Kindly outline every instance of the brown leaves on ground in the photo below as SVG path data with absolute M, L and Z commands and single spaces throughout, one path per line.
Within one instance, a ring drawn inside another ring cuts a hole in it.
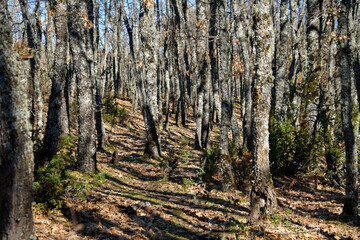
M 101 186 L 94 188 L 85 200 L 66 199 L 64 208 L 60 211 L 45 214 L 34 210 L 36 233 L 39 239 L 176 239 L 359 239 L 359 221 L 340 219 L 339 214 L 341 213 L 343 192 L 327 186 L 319 184 L 317 190 L 313 190 L 314 181 L 309 179 L 274 179 L 277 192 L 280 208 L 278 213 L 255 226 L 248 225 L 249 202 L 248 191 L 236 191 L 225 193 L 215 186 L 205 189 L 203 185 L 198 184 L 199 156 L 201 152 L 193 150 L 195 122 L 190 118 L 187 128 L 179 128 L 171 121 L 169 135 L 164 133 L 162 141 L 163 151 L 167 153 L 174 151 L 179 155 L 179 165 L 169 180 L 164 180 L 159 161 L 142 158 L 145 135 L 141 113 L 132 114 L 129 101 L 119 101 L 120 105 L 125 106 L 130 116 L 128 124 L 115 126 L 108 133 L 112 148 L 98 153 L 98 166 L 101 171 L 106 173 L 106 178 Z M 114 149 L 118 150 L 118 161 L 112 164 L 111 160 Z M 179 144 L 184 137 L 189 145 Z

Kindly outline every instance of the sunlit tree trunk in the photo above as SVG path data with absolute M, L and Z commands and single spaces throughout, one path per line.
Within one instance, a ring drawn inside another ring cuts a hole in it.
M 287 78 L 287 71 L 288 63 L 287 65 L 288 60 L 289 38 L 289 30 L 288 32 L 289 27 L 288 0 L 281 0 L 280 9 L 280 37 L 278 46 L 276 52 L 276 67 L 275 90 L 274 111 L 277 121 L 281 122 L 286 119 L 287 105 L 285 101 L 287 92 L 286 90 Z
M 262 215 L 270 215 L 276 211 L 277 205 L 276 196 L 270 171 L 269 160 L 269 132 L 268 128 L 269 122 L 269 116 L 271 101 L 271 90 L 273 81 L 272 70 L 272 62 L 274 54 L 274 39 L 273 24 L 270 12 L 270 0 L 256 1 L 253 7 L 254 24 L 255 34 L 255 60 L 254 58 L 255 70 L 253 96 L 252 126 L 253 140 L 252 156 L 254 171 L 254 180 L 252 184 L 250 198 L 250 206 L 251 210 L 249 218 L 251 222 L 257 222 Z
M 34 135 L 37 138 L 42 139 L 42 134 L 43 120 L 42 113 L 43 109 L 42 94 L 40 86 L 40 65 L 41 43 L 41 37 L 40 14 L 40 0 L 36 0 L 34 12 L 35 21 L 34 25 L 31 21 L 32 18 L 29 13 L 29 6 L 27 0 L 19 0 L 20 5 L 23 19 L 25 26 L 27 37 L 28 42 L 28 46 L 33 50 L 33 56 L 30 60 L 30 80 L 32 84 L 32 104 L 31 111 L 30 120 L 33 125 Z
M 207 17 L 209 14 L 209 3 L 202 1 L 198 1 L 196 5 L 197 7 L 196 11 L 197 15 L 197 50 L 196 52 L 198 69 L 197 72 L 197 76 L 198 81 L 197 88 L 197 101 L 195 113 L 196 113 L 196 123 L 195 144 L 196 148 L 201 149 L 206 147 L 208 141 L 209 133 L 209 99 L 210 77 L 210 70 L 208 50 L 208 39 L 207 37 L 209 29 L 208 28 L 208 22 Z
M 27 99 L 28 81 L 25 74 L 21 70 L 21 62 L 18 61 L 19 56 L 13 49 L 10 24 L 5 15 L 5 10 L 4 1 L 0 1 L 0 133 L 0 217 L 0 239 L 8 240 L 29 239 L 35 239 L 33 232 L 32 204 L 33 196 L 33 145 L 30 136 L 30 131 L 28 103 Z
M 141 2 L 140 19 L 140 32 L 144 63 L 145 81 L 146 90 L 145 91 L 145 99 L 143 107 L 143 111 L 145 123 L 146 135 L 145 154 L 151 157 L 161 157 L 160 138 L 161 136 L 159 122 L 157 91 L 157 65 L 158 61 L 157 57 L 158 41 L 158 34 L 156 30 L 156 18 L 154 1 Z
M 92 75 L 93 59 L 93 51 L 92 46 L 93 42 L 90 31 L 93 25 L 89 11 L 93 11 L 89 7 L 91 0 L 82 0 L 80 1 L 73 1 L 69 2 L 68 17 L 68 22 L 71 54 L 74 59 L 74 70 L 76 75 L 77 85 L 78 117 L 79 130 L 78 147 L 78 167 L 80 171 L 89 172 L 96 172 L 96 150 L 95 141 L 96 141 L 95 130 L 93 92 L 94 76 Z

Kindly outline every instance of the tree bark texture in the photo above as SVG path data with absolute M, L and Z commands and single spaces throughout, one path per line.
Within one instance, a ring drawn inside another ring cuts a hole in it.
M 68 25 L 70 42 L 70 46 L 72 58 L 77 58 L 74 62 L 74 67 L 77 83 L 78 118 L 79 129 L 78 150 L 78 167 L 80 171 L 89 172 L 96 172 L 96 151 L 95 140 L 96 142 L 95 130 L 93 93 L 94 77 L 92 74 L 92 66 L 93 58 L 92 45 L 93 43 L 90 30 L 93 26 L 88 9 L 91 0 L 82 0 L 78 1 L 69 2 L 68 9 Z
M 30 136 L 29 114 L 27 97 L 28 85 L 28 80 L 25 75 L 21 70 L 21 62 L 19 62 L 19 55 L 13 50 L 10 24 L 6 18 L 5 11 L 4 1 L 0 1 L 0 133 L 0 217 L 0 239 L 8 240 L 27 239 L 35 239 L 33 232 L 32 204 L 33 194 L 33 145 Z
M 143 54 L 145 77 L 145 84 L 146 88 L 145 93 L 145 100 L 143 108 L 144 119 L 145 121 L 146 136 L 145 153 L 150 157 L 160 157 L 161 155 L 160 139 L 161 135 L 159 121 L 158 107 L 157 90 L 157 65 L 158 61 L 157 56 L 158 43 L 156 27 L 155 5 L 153 0 L 149 0 L 141 3 L 140 19 L 140 32 Z
M 56 154 L 59 138 L 64 136 L 69 133 L 68 117 L 66 108 L 65 95 L 64 95 L 67 71 L 68 36 L 67 23 L 67 6 L 65 1 L 57 1 L 53 1 L 55 13 L 55 17 L 54 21 L 55 23 L 56 41 L 54 61 L 53 70 L 52 83 L 46 127 L 44 139 L 44 149 L 43 154 L 46 159 L 43 160 L 47 161 L 50 160 Z
M 358 212 L 358 197 L 359 193 L 358 172 L 358 148 L 359 120 L 359 112 L 356 106 L 358 103 L 351 90 L 356 87 L 354 80 L 351 75 L 351 69 L 352 63 L 350 43 L 351 32 L 350 31 L 352 27 L 350 23 L 350 9 L 352 4 L 356 4 L 354 0 L 341 0 L 341 9 L 339 15 L 339 33 L 340 37 L 338 43 L 339 47 L 338 56 L 338 65 L 340 73 L 341 85 L 341 115 L 345 140 L 346 158 L 346 183 L 344 204 L 343 211 L 344 214 L 353 216 L 357 216 Z
M 196 123 L 195 144 L 196 148 L 201 149 L 206 148 L 209 136 L 209 101 L 210 75 L 210 71 L 208 43 L 208 39 L 207 37 L 209 29 L 208 24 L 207 17 L 209 14 L 209 3 L 205 1 L 198 1 L 196 13 L 197 13 L 197 51 L 196 51 L 198 71 L 197 70 L 199 84 L 198 82 L 197 87 L 197 101 L 195 113 L 196 113 Z
M 26 31 L 28 43 L 28 45 L 32 50 L 33 56 L 30 60 L 30 79 L 32 86 L 31 92 L 32 94 L 32 100 L 30 120 L 33 125 L 33 136 L 34 136 L 40 139 L 42 138 L 43 119 L 42 114 L 43 107 L 42 96 L 42 92 L 40 86 L 40 64 L 41 42 L 41 37 L 40 16 L 40 1 L 36 0 L 35 9 L 34 8 L 35 25 L 31 21 L 31 17 L 29 14 L 29 8 L 27 0 L 20 0 L 19 2 L 20 4 L 23 20 L 26 27 Z
M 220 166 L 222 188 L 225 191 L 235 187 L 235 178 L 229 152 L 229 132 L 233 109 L 233 101 L 231 97 L 230 89 L 232 77 L 232 55 L 231 38 L 229 30 L 230 23 L 228 13 L 228 5 L 226 0 L 218 2 L 219 28 L 219 40 L 218 44 L 219 52 L 219 77 L 221 97 L 221 108 L 220 131 L 220 147 L 221 151 Z
M 253 9 L 253 13 L 255 34 L 255 70 L 253 94 L 252 129 L 253 136 L 252 156 L 254 171 L 254 180 L 252 184 L 250 198 L 250 206 L 251 210 L 249 218 L 250 222 L 257 222 L 262 215 L 268 215 L 272 214 L 276 211 L 277 205 L 276 196 L 270 171 L 269 160 L 269 132 L 268 128 L 269 122 L 269 115 L 271 104 L 271 90 L 273 81 L 272 70 L 272 62 L 274 54 L 274 42 L 273 23 L 270 14 L 270 0 L 256 1 Z

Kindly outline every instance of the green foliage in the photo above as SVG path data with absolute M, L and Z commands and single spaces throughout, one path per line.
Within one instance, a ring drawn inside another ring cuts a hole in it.
M 168 154 L 164 154 L 162 157 L 158 159 L 160 162 L 160 167 L 163 174 L 163 178 L 165 179 L 169 179 L 172 175 L 173 174 L 175 169 L 178 167 L 179 163 L 179 157 L 172 151 L 171 150 Z
M 94 186 L 101 185 L 105 178 L 105 173 L 89 174 L 83 174 L 73 170 L 75 168 L 77 160 L 75 153 L 76 149 L 77 137 L 73 137 L 70 134 L 60 139 L 57 153 L 53 158 L 46 166 L 36 169 L 35 174 L 35 179 L 34 183 L 35 189 L 35 199 L 36 203 L 35 208 L 41 211 L 56 209 L 58 209 L 62 207 L 66 196 L 69 196 L 85 200 L 87 192 Z
M 103 108 L 104 112 L 104 120 L 111 124 L 111 126 L 116 125 L 114 124 L 119 123 L 121 124 L 125 122 L 128 117 L 125 107 L 120 107 L 116 104 L 114 102 L 112 97 L 110 96 L 106 96 L 108 97 L 105 97 Z
M 201 182 L 207 183 L 211 182 L 212 178 L 217 174 L 219 169 L 218 166 L 219 160 L 221 156 L 220 151 L 220 147 L 218 143 L 215 143 L 214 145 L 207 149 L 207 151 L 201 156 L 200 163 L 201 163 L 199 173 L 199 177 Z
M 194 185 L 195 185 L 195 181 L 191 178 L 183 178 L 183 183 L 182 187 L 185 189 L 187 189 Z
M 46 166 L 36 169 L 34 187 L 35 185 L 35 198 L 36 202 L 43 203 L 46 207 L 53 208 L 61 208 L 63 203 L 63 197 L 65 193 L 66 184 L 65 181 L 67 179 L 66 174 L 66 169 L 75 166 L 76 162 L 75 153 L 76 146 L 76 142 L 77 138 L 70 135 L 68 135 L 59 140 L 58 150 L 57 154 L 53 158 Z
M 281 124 L 277 122 L 274 116 L 271 116 L 270 120 L 269 129 L 270 135 L 269 139 L 270 145 L 270 151 L 269 155 L 271 168 L 273 174 L 290 173 L 294 173 L 298 167 L 294 158 L 297 147 L 301 149 L 303 144 L 300 140 L 296 138 L 297 132 L 295 128 L 290 121 L 286 121 Z
M 252 170 L 251 160 L 251 156 L 245 147 L 237 147 L 233 140 L 229 145 L 229 151 L 231 162 L 234 170 L 236 185 L 243 184 L 250 179 L 251 174 Z M 218 172 L 220 167 L 218 166 L 221 155 L 220 148 L 220 144 L 216 143 L 211 147 L 202 155 L 200 160 L 201 166 L 199 172 L 199 177 L 202 182 L 209 183 Z

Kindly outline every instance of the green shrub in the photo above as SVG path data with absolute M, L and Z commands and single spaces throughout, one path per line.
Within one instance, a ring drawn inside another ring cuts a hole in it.
M 175 153 L 175 152 L 171 150 L 168 154 L 164 154 L 162 157 L 158 159 L 160 162 L 160 167 L 163 174 L 163 178 L 165 179 L 169 179 L 172 175 L 179 164 L 179 158 Z
M 63 203 L 63 199 L 67 182 L 66 169 L 74 167 L 76 163 L 75 152 L 76 148 L 76 144 L 77 138 L 70 135 L 68 135 L 60 139 L 58 147 L 58 152 L 46 166 L 40 168 L 35 170 L 35 179 L 34 183 L 35 189 L 35 201 L 41 203 L 45 204 L 49 208 L 61 208 Z
M 286 121 L 282 123 L 277 122 L 274 116 L 270 116 L 269 130 L 270 134 L 269 138 L 270 146 L 270 152 L 269 154 L 271 170 L 274 175 L 288 175 L 294 174 L 300 171 L 309 172 L 319 167 L 319 158 L 324 155 L 323 150 L 324 146 L 321 139 L 323 134 L 322 128 L 314 135 L 310 135 L 305 125 L 297 129 L 292 125 L 291 121 Z
M 244 183 L 249 180 L 252 172 L 251 156 L 245 147 L 237 147 L 233 140 L 229 145 L 229 152 L 232 166 L 234 171 L 236 184 L 240 185 Z M 214 176 L 218 173 L 219 169 L 219 163 L 221 155 L 220 148 L 219 144 L 217 143 L 211 147 L 202 155 L 200 160 L 201 164 L 199 172 L 199 177 L 202 182 L 207 183 L 211 182 Z
M 218 173 L 219 169 L 218 165 L 221 156 L 220 151 L 220 147 L 218 143 L 215 143 L 214 145 L 207 149 L 207 151 L 201 156 L 200 160 L 200 164 L 199 177 L 201 182 L 207 183 L 211 182 L 214 176 Z
M 65 196 L 67 196 L 84 200 L 88 191 L 94 186 L 98 186 L 102 184 L 105 178 L 105 174 L 100 172 L 96 174 L 85 174 L 74 171 L 77 161 L 75 153 L 76 149 L 77 137 L 73 137 L 70 134 L 60 139 L 57 153 L 47 165 L 35 170 L 35 179 L 34 183 L 35 189 L 35 200 L 36 204 L 35 208 L 42 211 L 56 209 L 60 209 L 63 205 Z
M 121 123 L 120 124 L 126 121 L 127 118 L 128 120 L 128 115 L 126 111 L 125 107 L 120 107 L 116 104 L 114 102 L 112 97 L 110 96 L 106 96 L 108 97 L 105 97 L 103 108 L 104 114 L 104 119 L 113 126 L 114 125 L 117 123 Z

